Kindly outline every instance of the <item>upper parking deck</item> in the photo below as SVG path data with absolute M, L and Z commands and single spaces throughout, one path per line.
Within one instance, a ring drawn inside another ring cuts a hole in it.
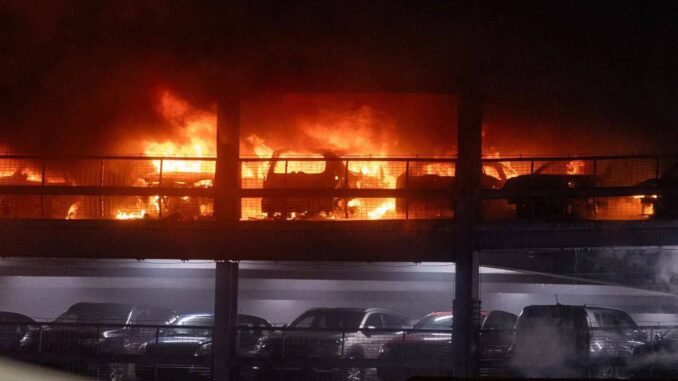
M 454 219 L 456 159 L 452 158 L 396 157 L 341 157 L 328 152 L 311 156 L 242 157 L 239 162 L 240 221 L 272 221 L 311 220 L 316 221 Z M 209 220 L 214 218 L 214 197 L 221 192 L 215 180 L 216 158 L 100 156 L 80 157 L 45 157 L 25 155 L 0 155 L 0 219 L 113 220 L 118 219 L 171 220 L 176 221 Z M 483 158 L 480 195 L 482 222 L 515 220 L 546 222 L 616 220 L 643 220 L 672 217 L 671 187 L 661 186 L 656 179 L 670 177 L 678 158 L 674 156 L 640 155 L 617 156 Z

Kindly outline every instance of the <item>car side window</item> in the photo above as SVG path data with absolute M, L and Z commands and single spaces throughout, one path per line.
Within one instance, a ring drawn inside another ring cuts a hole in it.
M 154 324 L 170 324 L 176 317 L 172 311 L 163 309 L 152 309 L 148 311 L 149 317 L 149 323 Z
M 131 320 L 132 324 L 149 324 L 150 316 L 149 318 L 148 311 L 145 309 L 135 309 L 133 313 L 132 312 L 132 316 Z
M 384 321 L 384 328 L 391 329 L 397 329 L 404 328 L 408 325 L 407 324 L 404 320 L 395 316 L 384 314 L 382 317 Z
M 379 329 L 383 328 L 383 324 L 381 318 L 381 314 L 375 313 L 369 316 L 365 324 L 365 328 L 369 328 L 368 327 L 372 328 Z
M 315 318 L 316 320 L 316 315 L 314 314 L 309 314 L 296 321 L 293 325 L 294 327 L 299 328 L 311 328 L 314 324 Z

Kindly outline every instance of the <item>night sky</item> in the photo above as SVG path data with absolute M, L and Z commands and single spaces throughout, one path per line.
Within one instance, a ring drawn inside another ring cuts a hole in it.
M 678 93 L 678 31 L 676 3 L 653 2 L 456 2 L 434 1 L 161 2 L 127 1 L 0 1 L 0 148 L 24 152 L 114 153 L 121 138 L 163 136 L 172 128 L 156 114 L 158 94 L 169 88 L 199 108 L 212 109 L 219 88 L 235 83 L 257 94 L 273 91 L 292 92 L 387 92 L 392 91 L 453 93 L 462 68 L 476 68 L 487 97 L 486 142 L 506 154 L 676 152 L 678 111 L 675 106 Z M 444 121 L 455 109 L 439 99 L 426 104 L 419 98 L 396 124 L 403 141 L 429 134 L 435 140 L 451 131 Z M 382 113 L 409 107 L 402 98 L 385 107 L 383 95 L 374 101 L 361 96 L 352 101 L 343 100 L 337 107 L 349 109 L 367 105 Z M 259 109 L 265 120 L 275 119 Z M 271 129 L 285 129 L 272 123 Z

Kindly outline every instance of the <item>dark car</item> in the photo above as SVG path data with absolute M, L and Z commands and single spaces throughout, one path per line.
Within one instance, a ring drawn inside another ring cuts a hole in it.
M 396 212 L 403 213 L 408 212 L 414 214 L 424 214 L 430 216 L 442 216 L 453 211 L 455 206 L 456 179 L 453 164 L 439 163 L 419 163 L 415 162 L 410 164 L 410 172 L 401 174 L 396 180 L 396 189 L 404 189 L 430 191 L 447 191 L 452 197 L 435 198 L 425 195 L 396 199 Z M 482 189 L 499 189 L 509 177 L 502 163 L 490 162 L 483 165 L 481 183 Z
M 525 307 L 517 320 L 514 341 L 511 351 L 511 366 L 516 376 L 523 377 L 548 377 L 569 378 L 574 377 L 605 378 L 628 376 L 628 363 L 636 348 L 642 345 L 646 334 L 639 332 L 633 319 L 624 311 L 605 307 L 562 305 L 536 305 Z
M 287 162 L 279 157 L 284 151 L 276 151 L 272 156 L 269 168 L 263 184 L 263 189 L 285 189 L 293 188 L 311 190 L 331 190 L 340 187 L 346 174 L 346 167 L 336 154 L 326 151 L 321 153 L 325 160 L 315 161 L 295 161 L 291 159 Z M 263 197 L 262 202 L 262 211 L 270 218 L 287 218 L 293 214 L 299 217 L 314 217 L 322 214 L 331 215 L 337 206 L 338 200 L 334 197 L 292 197 L 288 198 L 274 197 Z M 299 170 L 288 167 L 287 163 L 307 163 Z
M 136 368 L 137 380 L 154 380 L 156 376 L 163 380 L 183 380 L 189 378 L 209 378 L 211 366 L 212 334 L 214 323 L 214 314 L 189 314 L 180 317 L 156 339 L 152 339 L 144 343 L 141 348 L 142 353 L 150 359 L 156 359 L 153 366 L 140 366 Z M 264 319 L 250 315 L 239 314 L 237 318 L 238 324 L 238 345 L 240 351 L 250 351 L 262 336 L 266 335 L 271 327 L 270 323 Z M 170 363 L 174 360 L 175 364 Z
M 407 321 L 395 313 L 386 310 L 374 308 L 316 308 L 305 312 L 284 328 L 283 333 L 277 332 L 267 337 L 262 338 L 254 350 L 253 355 L 264 359 L 311 360 L 305 368 L 294 365 L 278 367 L 272 366 L 261 368 L 260 379 L 267 380 L 282 376 L 289 378 L 321 375 L 346 380 L 363 380 L 370 370 L 357 367 L 350 367 L 342 369 L 324 365 L 310 366 L 317 361 L 343 359 L 359 360 L 364 359 L 376 359 L 383 344 L 397 336 L 402 336 L 402 330 L 408 327 Z
M 568 173 L 566 162 L 555 161 L 545 164 L 529 175 L 521 175 L 508 179 L 502 189 L 513 194 L 506 200 L 511 204 L 515 204 L 517 219 L 550 219 L 554 220 L 571 219 L 586 219 L 595 217 L 596 211 L 596 204 L 594 199 L 590 197 L 569 197 L 558 195 L 558 191 L 566 191 L 575 189 L 582 190 L 593 189 L 596 184 L 596 179 L 593 175 L 578 173 Z M 530 195 L 522 196 L 520 192 L 544 192 L 549 194 L 543 196 L 537 195 Z
M 646 379 L 651 378 L 674 379 L 678 378 L 678 329 L 672 328 L 662 332 L 656 333 L 653 338 L 644 344 L 636 348 L 630 363 L 630 370 L 633 377 Z
M 640 201 L 645 205 L 651 205 L 653 210 L 652 217 L 658 219 L 671 219 L 678 218 L 678 164 L 674 164 L 662 173 L 659 177 L 647 180 L 637 185 L 644 189 L 650 188 L 654 190 L 653 194 L 644 195 Z
M 29 317 L 18 313 L 1 311 L 0 314 L 0 354 L 8 356 L 15 356 L 19 354 L 20 342 L 27 332 L 36 326 L 36 322 Z
M 39 361 L 43 356 L 60 357 L 56 361 L 65 365 L 73 361 L 80 361 L 92 356 L 119 354 L 135 354 L 141 344 L 156 334 L 156 329 L 143 327 L 135 327 L 135 325 L 160 325 L 167 324 L 176 318 L 177 314 L 168 308 L 117 303 L 99 303 L 81 302 L 73 305 L 52 323 L 42 325 L 36 329 L 31 330 L 22 338 L 21 343 L 22 352 L 26 355 L 35 356 Z M 117 371 L 115 366 L 111 365 L 112 371 Z
M 378 369 L 378 377 L 383 381 L 405 380 L 417 376 L 422 377 L 453 376 L 453 357 L 452 328 L 453 316 L 452 312 L 434 312 L 422 318 L 404 337 L 395 338 L 383 345 L 378 359 L 384 360 L 386 366 Z M 480 342 L 481 352 L 481 362 L 484 368 L 501 366 L 506 360 L 506 355 L 513 339 L 513 328 L 517 319 L 516 315 L 502 311 L 480 312 L 482 317 Z

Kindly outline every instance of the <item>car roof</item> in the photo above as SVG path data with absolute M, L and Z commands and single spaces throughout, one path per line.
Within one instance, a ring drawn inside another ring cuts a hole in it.
M 13 322 L 15 321 L 20 322 L 24 321 L 33 322 L 35 321 L 31 318 L 25 315 L 19 313 L 7 311 L 0 311 L 0 320 L 8 322 Z

